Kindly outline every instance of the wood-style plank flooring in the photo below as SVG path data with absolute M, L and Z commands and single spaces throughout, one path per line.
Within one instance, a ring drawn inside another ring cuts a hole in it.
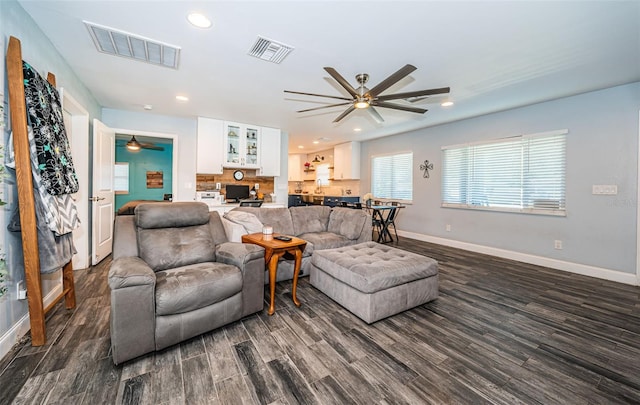
M 95 404 L 352 404 L 597 404 L 640 403 L 640 288 L 620 284 L 402 238 L 398 247 L 435 258 L 440 264 L 440 297 L 435 301 L 368 326 L 301 279 L 298 296 L 304 305 L 298 310 L 290 301 L 290 281 L 278 285 L 276 314 L 270 318 L 265 311 L 165 350 L 114 367 L 109 352 L 109 292 L 106 280 L 110 260 L 76 274 L 79 307 L 69 312 L 60 304 L 47 319 L 48 345 L 31 348 L 28 336 L 0 361 L 0 403 Z

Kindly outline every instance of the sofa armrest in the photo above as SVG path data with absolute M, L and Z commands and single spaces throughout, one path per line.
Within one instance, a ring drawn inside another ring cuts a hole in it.
M 238 266 L 242 272 L 243 276 L 242 298 L 243 304 L 243 317 L 262 310 L 264 305 L 264 275 L 265 271 L 264 248 L 257 245 L 231 242 L 227 242 L 217 246 L 216 251 L 217 262 Z
M 113 290 L 122 288 L 147 285 L 155 285 L 156 279 L 155 274 L 151 268 L 139 257 L 122 257 L 113 261 L 108 276 L 109 287 Z
M 216 261 L 237 266 L 242 270 L 243 270 L 246 264 L 254 260 L 259 259 L 264 263 L 264 248 L 257 245 L 234 242 L 227 242 L 216 246 Z
M 117 364 L 155 350 L 155 287 L 156 277 L 152 269 L 138 257 L 122 257 L 113 261 L 109 272 L 108 281 L 111 292 L 110 325 L 112 356 L 113 362 Z
M 357 244 L 370 241 L 372 240 L 372 217 L 371 215 L 367 213 L 366 215 L 366 219 L 359 236 L 358 237 L 356 243 Z

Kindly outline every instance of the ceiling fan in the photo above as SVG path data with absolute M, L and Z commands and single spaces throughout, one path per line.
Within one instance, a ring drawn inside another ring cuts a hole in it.
M 345 100 L 345 102 L 296 111 L 300 113 L 340 106 L 348 106 L 346 110 L 332 122 L 336 123 L 340 121 L 356 109 L 367 109 L 378 123 L 385 122 L 374 106 L 423 114 L 428 110 L 389 102 L 391 100 L 407 99 L 449 93 L 451 88 L 447 87 L 431 89 L 384 95 L 380 94 L 417 69 L 414 65 L 407 64 L 375 86 L 371 89 L 365 87 L 369 77 L 366 73 L 356 75 L 356 80 L 359 85 L 358 89 L 353 87 L 334 69 L 330 67 L 324 67 L 324 70 L 344 88 L 351 96 L 351 98 L 293 91 L 283 90 L 287 93 L 313 96 Z
M 156 145 L 152 143 L 138 142 L 134 135 L 126 144 L 126 148 L 131 151 L 137 151 L 141 149 L 146 149 L 160 151 L 164 151 L 164 148 Z

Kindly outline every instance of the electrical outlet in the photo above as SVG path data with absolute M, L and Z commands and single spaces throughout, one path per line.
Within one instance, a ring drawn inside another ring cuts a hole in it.
M 446 231 L 449 232 L 451 231 L 451 226 L 452 225 L 448 224 L 446 226 Z
M 555 240 L 554 243 L 554 248 L 558 250 L 562 250 L 563 248 L 562 241 L 560 240 Z
M 22 300 L 26 299 L 27 293 L 26 289 L 24 287 L 24 282 L 23 280 L 16 282 L 16 292 L 18 299 L 18 300 Z
M 218 182 L 216 184 L 216 190 L 220 190 L 221 188 L 221 184 L 222 183 Z
M 256 189 L 254 190 L 259 190 L 260 185 L 259 183 L 255 183 L 254 188 Z

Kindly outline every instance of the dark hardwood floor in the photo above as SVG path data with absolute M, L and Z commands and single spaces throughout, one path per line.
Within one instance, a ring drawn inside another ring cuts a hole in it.
M 419 404 L 597 404 L 640 403 L 640 288 L 606 281 L 402 238 L 398 247 L 435 258 L 440 264 L 440 297 L 432 302 L 368 326 L 312 287 L 306 278 L 301 280 L 298 295 L 304 306 L 295 309 L 290 299 L 290 281 L 277 286 L 277 313 L 270 318 L 265 311 L 158 353 L 148 355 L 115 367 L 109 355 L 109 291 L 106 281 L 109 259 L 93 268 L 76 272 L 78 307 L 69 312 L 60 305 L 47 318 L 48 345 L 31 348 L 28 335 L 0 363 L 0 403 L 94 404 L 98 403 L 151 404 L 349 404 L 398 403 Z

